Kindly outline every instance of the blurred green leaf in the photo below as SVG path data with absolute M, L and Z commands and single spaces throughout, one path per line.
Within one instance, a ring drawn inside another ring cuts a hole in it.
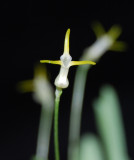
M 98 130 L 103 142 L 107 155 L 107 159 L 110 160 L 128 160 L 126 140 L 125 139 L 123 123 L 122 118 L 119 101 L 116 92 L 112 86 L 108 85 L 101 87 L 99 98 L 95 100 L 93 104 L 94 108 L 95 115 L 97 127 L 98 127 Z
M 80 145 L 80 160 L 104 160 L 103 154 L 102 147 L 99 141 L 96 136 L 95 136 L 91 134 L 86 134 L 88 135 L 84 135 L 81 140 Z

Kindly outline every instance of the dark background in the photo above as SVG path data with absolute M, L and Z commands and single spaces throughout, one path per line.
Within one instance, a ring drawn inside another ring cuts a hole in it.
M 91 28 L 91 23 L 96 20 L 100 21 L 107 31 L 112 25 L 117 24 L 121 25 L 123 31 L 119 39 L 126 42 L 128 45 L 128 50 L 122 53 L 109 51 L 104 55 L 96 66 L 91 69 L 88 75 L 83 112 L 82 125 L 81 133 L 91 132 L 97 134 L 92 107 L 92 101 L 98 94 L 99 89 L 102 85 L 107 83 L 113 85 L 119 95 L 125 128 L 129 154 L 132 160 L 134 157 L 134 131 L 133 127 L 134 117 L 134 101 L 133 103 L 134 96 L 133 91 L 134 87 L 133 68 L 133 42 L 134 34 L 133 13 L 134 15 L 132 1 L 102 1 L 74 2 L 65 1 L 59 2 L 37 1 L 28 0 L 30 1 L 5 1 L 1 6 L 0 14 L 1 34 L 1 100 L 0 123 L 0 160 L 28 160 L 35 153 L 37 133 L 40 113 L 40 105 L 34 102 L 30 93 L 25 94 L 21 94 L 16 91 L 16 84 L 20 81 L 34 78 L 33 77 L 33 66 L 41 59 L 50 59 L 54 60 L 59 58 L 63 51 L 64 38 L 67 28 L 71 28 L 70 43 L 70 52 L 74 60 L 78 60 L 84 49 L 93 43 L 96 39 L 96 38 Z M 62 96 L 61 102 L 59 127 L 61 159 L 66 159 L 68 130 L 70 106 L 73 84 L 76 67 L 71 67 L 69 74 L 69 78 L 70 84 Z M 54 80 L 57 75 L 59 70 L 59 66 L 47 65 L 50 79 L 53 85 Z M 52 133 L 49 159 L 54 159 L 53 148 L 53 130 Z

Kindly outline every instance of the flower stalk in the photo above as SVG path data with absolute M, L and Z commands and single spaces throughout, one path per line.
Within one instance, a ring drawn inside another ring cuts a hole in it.
M 55 155 L 55 159 L 58 160 L 60 159 L 59 152 L 59 145 L 58 130 L 58 120 L 59 110 L 59 106 L 60 98 L 62 94 L 62 89 L 56 88 L 55 97 L 55 103 L 54 118 L 54 141 Z
M 77 69 L 74 84 L 72 100 L 71 109 L 70 119 L 69 130 L 69 139 L 68 156 L 68 160 L 73 160 L 78 158 L 79 156 L 79 146 L 80 134 L 81 118 L 82 108 L 84 95 L 86 80 L 89 69 L 93 66 L 89 65 L 86 65 L 84 66 L 79 66 Z M 116 25 L 112 26 L 110 30 L 106 33 L 100 23 L 97 23 L 93 28 L 95 33 L 97 37 L 97 39 L 93 45 L 85 50 L 81 58 L 79 59 L 83 60 L 87 59 L 87 60 L 91 59 L 90 60 L 98 62 L 105 52 L 109 50 L 118 51 L 122 51 L 126 49 L 126 45 L 124 42 L 116 41 L 116 39 L 120 36 L 121 32 L 121 28 L 120 27 Z

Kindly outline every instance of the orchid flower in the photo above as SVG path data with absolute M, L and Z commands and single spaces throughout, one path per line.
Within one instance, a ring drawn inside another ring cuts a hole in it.
M 69 70 L 70 67 L 76 65 L 81 65 L 90 64 L 95 65 L 96 63 L 92 61 L 72 61 L 72 58 L 69 53 L 69 43 L 70 29 L 68 29 L 65 36 L 64 49 L 64 51 L 60 58 L 61 59 L 57 61 L 49 60 L 40 60 L 40 63 L 49 63 L 54 64 L 61 65 L 60 71 L 56 79 L 55 78 L 55 83 L 56 87 L 61 88 L 67 88 L 69 84 L 68 78 L 67 78 Z

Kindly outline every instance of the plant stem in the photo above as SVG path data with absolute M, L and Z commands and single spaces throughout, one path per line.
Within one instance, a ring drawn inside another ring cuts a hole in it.
M 68 160 L 72 160 L 80 158 L 79 157 L 79 143 L 80 135 L 81 117 L 82 107 L 84 95 L 86 80 L 88 71 L 91 67 L 91 65 L 85 65 L 83 66 L 79 66 L 76 72 L 75 80 L 74 84 L 72 100 L 71 109 L 69 134 L 69 139 L 68 156 Z M 110 36 L 107 34 L 103 34 L 105 35 L 96 40 L 94 44 L 85 50 L 81 58 L 79 59 L 84 60 L 91 60 L 97 62 L 101 57 L 113 44 L 115 39 L 114 39 Z
M 60 97 L 62 93 L 62 89 L 56 88 L 55 97 L 56 95 L 55 99 L 55 103 L 54 118 L 54 142 L 55 154 L 55 158 L 56 160 L 60 160 L 59 149 L 59 145 L 58 130 L 58 122 L 59 108 Z
M 38 135 L 37 142 L 36 157 L 36 158 L 40 160 L 42 157 L 42 159 L 46 159 L 47 160 L 48 158 L 49 147 L 50 137 L 52 123 L 53 107 L 54 106 L 47 106 L 42 104 L 41 110 L 40 121 Z
M 79 158 L 79 145 L 80 133 L 81 119 L 82 107 L 84 94 L 85 88 L 86 79 L 89 67 L 90 66 L 87 65 L 83 66 L 79 66 L 77 69 L 74 84 L 74 89 L 72 100 L 71 109 L 69 131 L 69 139 L 68 156 L 68 160 L 80 159 Z

